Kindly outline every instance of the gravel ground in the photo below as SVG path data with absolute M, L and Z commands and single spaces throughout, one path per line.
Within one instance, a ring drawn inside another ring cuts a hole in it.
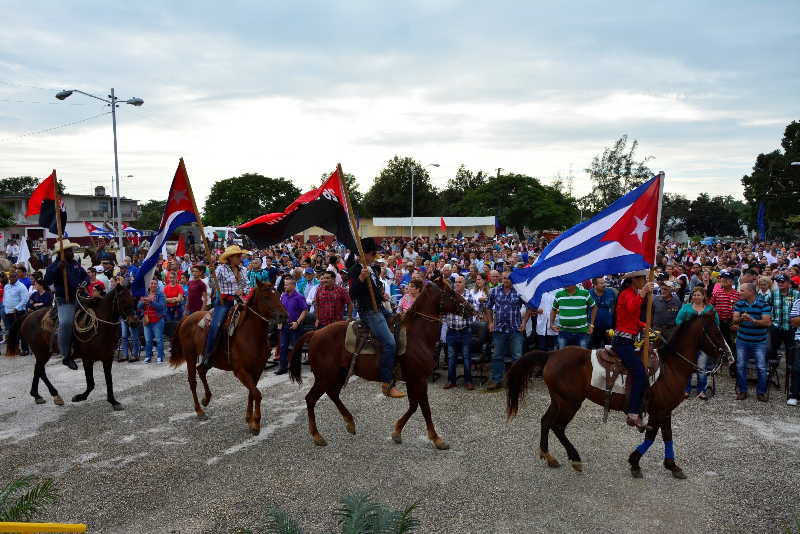
M 423 420 L 418 411 L 407 425 L 402 446 L 388 438 L 393 423 L 404 411 L 407 403 L 378 396 L 376 385 L 354 379 L 341 396 L 356 417 L 357 435 L 348 434 L 334 405 L 324 397 L 317 409 L 318 424 L 329 445 L 317 448 L 307 434 L 304 396 L 310 380 L 301 388 L 268 372 L 259 384 L 264 396 L 264 427 L 260 436 L 251 438 L 244 423 L 245 390 L 231 374 L 210 373 L 214 397 L 205 423 L 195 419 L 183 369 L 139 363 L 114 365 L 117 396 L 127 410 L 114 413 L 106 402 L 102 373 L 97 373 L 97 388 L 85 404 L 35 405 L 27 393 L 32 371 L 32 358 L 0 359 L 0 484 L 26 474 L 55 477 L 63 499 L 45 512 L 46 520 L 89 523 L 91 533 L 229 533 L 243 527 L 256 527 L 268 507 L 284 508 L 313 534 L 334 528 L 333 512 L 341 496 L 360 490 L 398 508 L 420 501 L 416 515 L 422 522 L 421 532 L 591 532 L 638 533 L 648 530 L 688 532 L 777 532 L 799 517 L 798 486 L 800 479 L 800 409 L 787 407 L 777 393 L 770 404 L 732 401 L 733 385 L 726 377 L 719 380 L 719 395 L 707 403 L 691 400 L 680 407 L 673 417 L 677 460 L 690 479 L 676 481 L 661 466 L 663 447 L 658 441 L 642 461 L 644 480 L 631 479 L 625 458 L 642 436 L 624 426 L 618 413 L 604 426 L 601 407 L 585 404 L 567 431 L 586 463 L 582 475 L 566 467 L 551 470 L 535 457 L 541 416 L 548 400 L 543 384 L 537 380 L 519 417 L 509 423 L 504 418 L 504 394 L 441 389 L 441 381 L 431 387 L 431 405 L 438 432 L 452 445 L 449 451 L 435 451 L 426 438 Z M 47 370 L 65 400 L 83 389 L 83 375 L 52 362 Z M 567 460 L 563 449 L 551 435 L 551 450 L 561 461 Z

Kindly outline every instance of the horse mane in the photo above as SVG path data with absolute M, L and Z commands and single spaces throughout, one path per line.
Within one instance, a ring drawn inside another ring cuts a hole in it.
M 664 355 L 671 354 L 677 351 L 676 346 L 678 340 L 684 338 L 696 322 L 702 318 L 705 314 L 693 314 L 690 318 L 679 325 L 670 338 L 662 348 Z

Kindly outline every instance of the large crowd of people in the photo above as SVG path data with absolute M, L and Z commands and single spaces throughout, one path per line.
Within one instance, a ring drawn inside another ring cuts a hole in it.
M 610 275 L 546 293 L 538 309 L 528 307 L 510 281 L 510 271 L 532 265 L 548 242 L 541 238 L 520 239 L 511 235 L 488 237 L 478 233 L 468 236 L 460 234 L 451 236 L 377 239 L 373 265 L 382 288 L 381 305 L 389 313 L 405 313 L 430 279 L 442 277 L 478 311 L 472 318 L 449 315 L 443 318 L 441 342 L 448 361 L 445 389 L 457 387 L 457 365 L 462 361 L 464 388 L 474 390 L 471 348 L 473 335 L 480 331 L 490 343 L 490 371 L 485 386 L 489 391 L 502 388 L 506 364 L 530 349 L 553 350 L 570 344 L 594 349 L 610 342 L 608 331 L 615 325 L 621 276 Z M 755 365 L 757 399 L 766 403 L 769 373 L 781 368 L 781 358 L 787 358 L 788 404 L 796 407 L 800 393 L 800 358 L 795 356 L 800 343 L 800 259 L 797 245 L 780 242 L 740 241 L 711 244 L 660 242 L 658 248 L 653 308 L 653 325 L 665 338 L 693 314 L 712 312 L 735 355 L 736 399 L 747 399 L 751 360 Z M 359 316 L 351 298 L 353 253 L 334 240 L 321 238 L 309 241 L 289 240 L 261 250 L 243 242 L 241 290 L 261 282 L 273 283 L 289 315 L 276 352 L 277 374 L 286 373 L 288 350 L 304 329 L 324 327 L 332 322 Z M 142 326 L 122 325 L 121 361 L 138 361 L 143 353 L 145 362 L 164 362 L 164 338 L 183 316 L 208 307 L 215 300 L 210 273 L 238 244 L 215 242 L 210 266 L 199 244 L 189 239 L 188 253 L 180 257 L 171 254 L 157 266 L 147 294 L 137 302 Z M 51 289 L 42 283 L 42 273 L 20 266 L 0 275 L 5 329 L 27 311 L 53 304 Z M 107 256 L 89 270 L 88 294 L 100 296 L 118 283 L 132 283 L 146 254 L 146 245 L 134 251 L 119 265 Z M 706 376 L 702 375 L 686 386 L 688 397 L 694 388 L 698 399 L 708 399 Z M 15 245 L 5 251 L 11 261 L 18 252 Z M 699 366 L 705 365 L 706 356 L 701 354 Z

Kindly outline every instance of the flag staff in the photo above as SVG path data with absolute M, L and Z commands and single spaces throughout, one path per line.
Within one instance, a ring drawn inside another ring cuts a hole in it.
M 642 360 L 646 369 L 649 365 L 650 355 L 649 357 L 650 341 L 650 330 L 652 322 L 653 310 L 653 289 L 648 292 L 646 307 L 646 320 L 645 335 L 642 347 Z M 656 230 L 655 247 L 653 261 L 648 274 L 647 283 L 652 285 L 654 278 L 654 272 L 660 232 L 660 225 L 663 196 L 664 176 L 664 171 L 659 171 L 659 196 L 655 232 Z
M 337 171 L 339 174 L 347 206 L 348 219 L 351 227 L 351 231 L 354 236 L 356 246 L 363 269 L 368 269 L 370 268 L 366 263 L 360 237 L 357 229 L 348 191 L 342 168 L 340 163 L 337 163 Z M 367 283 L 369 293 L 372 306 L 375 312 L 379 311 L 375 294 L 371 283 Z
M 68 279 L 65 261 L 63 242 L 63 231 L 61 222 L 59 200 L 58 195 L 56 170 L 53 169 L 54 206 L 57 232 L 57 237 L 59 244 L 59 252 L 61 264 L 61 269 L 63 277 L 65 303 L 70 303 L 69 292 Z
M 215 269 L 212 268 L 212 256 L 210 246 L 204 231 L 204 227 L 202 223 L 200 214 L 197 207 L 190 180 L 189 179 L 182 156 L 179 161 L 179 166 L 182 167 L 186 176 L 186 180 L 189 198 L 192 204 L 196 217 L 196 223 L 199 228 L 204 248 L 204 252 L 207 264 L 209 267 L 209 276 L 212 286 L 212 295 L 215 291 L 219 294 L 219 287 L 216 275 Z

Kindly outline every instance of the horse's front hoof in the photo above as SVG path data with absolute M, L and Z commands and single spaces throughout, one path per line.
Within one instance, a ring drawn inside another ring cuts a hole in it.
M 256 436 L 260 434 L 260 428 L 250 428 L 250 432 L 252 436 Z
M 437 450 L 449 450 L 450 446 L 442 439 L 438 438 L 432 442 Z
M 327 444 L 326 440 L 322 437 L 320 436 L 316 436 L 318 437 L 313 437 L 315 445 L 325 447 L 323 446 L 327 446 Z
M 349 422 L 346 424 L 346 428 L 347 432 L 353 435 L 357 434 L 356 433 L 356 428 L 354 423 L 353 422 Z
M 643 474 L 640 468 L 631 468 L 631 474 L 633 478 L 637 479 L 641 479 L 643 478 Z
M 125 409 L 123 405 L 119 403 L 115 403 L 117 404 L 112 404 L 112 409 L 115 411 L 124 411 L 124 409 Z
M 73 396 L 72 401 L 73 402 L 81 402 L 85 400 L 86 398 L 87 397 L 81 394 L 80 394 Z
M 34 398 L 36 404 L 45 404 L 46 402 L 42 397 L 38 396 Z
M 201 421 L 205 421 L 208 420 L 208 415 L 204 412 L 202 412 L 197 414 L 197 419 Z
M 393 433 L 391 436 L 392 439 L 395 444 L 402 444 L 402 438 L 400 434 L 398 433 Z
M 671 470 L 672 475 L 674 478 L 682 480 L 687 479 L 687 477 L 683 471 L 679 468 L 676 467 L 675 469 Z
M 560 463 L 548 452 L 539 451 L 539 459 L 545 459 L 549 468 L 560 468 Z
M 59 395 L 55 395 L 53 398 L 54 405 L 61 406 L 65 405 L 63 400 Z
M 577 472 L 583 472 L 583 463 L 579 461 L 572 461 L 571 464 L 572 468 Z

